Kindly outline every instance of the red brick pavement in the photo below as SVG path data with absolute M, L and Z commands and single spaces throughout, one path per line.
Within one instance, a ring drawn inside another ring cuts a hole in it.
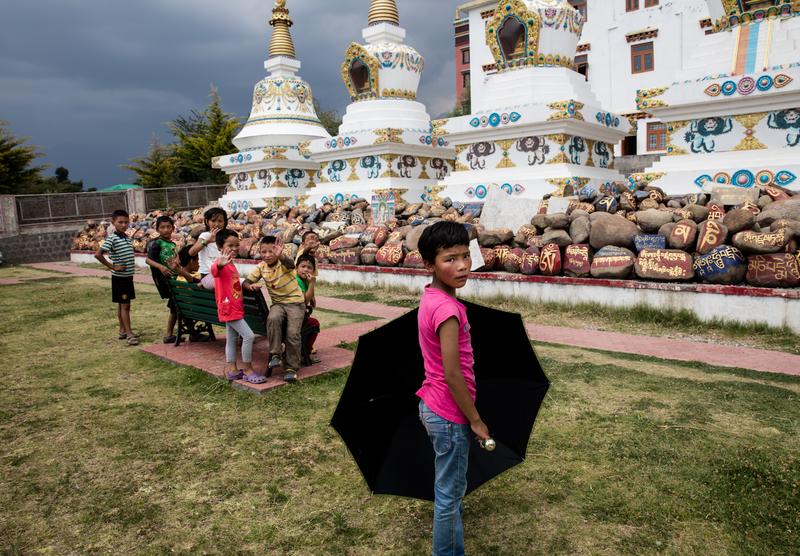
M 528 324 L 527 329 L 531 340 L 536 341 L 623 353 L 635 354 L 671 360 L 699 362 L 717 366 L 749 369 L 758 371 L 800 376 L 800 356 L 789 353 L 647 336 Z M 352 301 L 334 298 L 318 297 L 318 308 L 357 314 L 363 314 L 383 319 L 393 319 L 405 313 L 407 309 L 386 306 L 381 304 Z M 342 342 L 353 342 L 359 335 L 383 323 L 377 321 L 324 330 L 317 343 L 321 347 L 331 348 Z M 82 268 L 69 263 L 42 263 L 28 266 L 45 270 L 65 272 L 82 276 L 108 276 L 106 271 Z M 137 282 L 150 282 L 150 278 L 145 275 L 136 275 Z

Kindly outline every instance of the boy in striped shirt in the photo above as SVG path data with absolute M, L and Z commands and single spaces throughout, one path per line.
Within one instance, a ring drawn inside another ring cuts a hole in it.
M 131 302 L 135 297 L 134 281 L 135 267 L 134 251 L 131 239 L 126 235 L 129 225 L 129 214 L 123 210 L 117 210 L 112 213 L 112 223 L 114 230 L 105 240 L 94 257 L 111 271 L 112 291 L 112 302 L 118 305 L 117 313 L 119 324 L 119 340 L 127 340 L 128 345 L 133 346 L 138 345 L 139 341 L 137 336 L 132 332 L 130 314 Z M 110 257 L 110 261 L 106 258 L 106 254 Z
M 263 261 L 247 277 L 243 285 L 244 290 L 252 291 L 258 289 L 257 283 L 261 280 L 265 281 L 272 303 L 267 321 L 267 328 L 270 353 L 269 369 L 274 370 L 282 366 L 281 356 L 282 344 L 285 344 L 286 354 L 284 380 L 289 383 L 296 381 L 297 372 L 301 364 L 301 331 L 306 312 L 305 297 L 297 282 L 294 261 L 283 254 L 283 243 L 275 237 L 264 237 L 260 242 L 260 254 Z M 286 336 L 282 333 L 286 325 Z

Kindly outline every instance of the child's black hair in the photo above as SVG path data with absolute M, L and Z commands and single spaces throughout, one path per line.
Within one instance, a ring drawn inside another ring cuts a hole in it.
M 172 218 L 168 216 L 162 215 L 164 216 L 159 216 L 156 220 L 155 225 L 155 229 L 158 230 L 158 229 L 162 223 L 166 223 L 167 222 L 174 226 L 174 222 Z
M 307 262 L 311 264 L 312 268 L 316 269 L 316 261 L 314 257 L 308 254 L 302 254 L 297 260 L 294 266 L 299 267 L 300 263 Z
M 259 245 L 273 245 L 277 243 L 277 238 L 274 236 L 265 236 L 259 241 Z
M 470 242 L 469 235 L 464 225 L 454 222 L 440 221 L 425 229 L 422 234 L 418 244 L 419 251 L 424 261 L 430 264 L 434 264 L 437 253 L 441 250 L 457 246 L 469 246 Z
M 191 246 L 187 245 L 180 250 L 178 254 L 179 262 L 182 267 L 186 267 L 193 260 L 198 260 L 198 254 L 192 255 L 190 253 Z
M 240 237 L 238 233 L 232 230 L 228 229 L 223 229 L 218 232 L 216 236 L 216 243 L 219 249 L 222 249 L 225 242 L 228 238 L 234 236 L 238 238 Z
M 207 210 L 204 214 L 204 219 L 206 231 L 210 231 L 209 222 L 213 218 L 218 215 L 222 215 L 224 220 L 223 229 L 227 228 L 228 224 L 228 216 L 226 211 L 221 208 L 215 207 Z
M 308 230 L 302 234 L 301 239 L 304 242 L 307 236 L 311 234 L 313 234 L 319 236 L 318 232 L 317 232 L 313 230 Z
M 125 218 L 129 218 L 129 213 L 125 210 L 120 209 L 113 211 L 111 215 L 111 220 L 113 221 L 117 219 L 118 218 L 124 217 Z

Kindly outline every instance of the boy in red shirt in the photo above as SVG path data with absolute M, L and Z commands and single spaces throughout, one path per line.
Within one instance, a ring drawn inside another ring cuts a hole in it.
M 252 365 L 252 355 L 254 334 L 244 319 L 244 302 L 240 276 L 233 262 L 238 249 L 240 240 L 238 234 L 231 230 L 224 229 L 217 233 L 215 240 L 221 256 L 211 265 L 210 270 L 215 282 L 215 292 L 219 321 L 226 324 L 226 360 L 228 365 L 225 378 L 230 381 L 243 379 L 252 384 L 264 384 L 266 377 L 255 372 Z M 242 359 L 244 366 L 244 371 L 238 369 L 236 353 L 239 335 L 242 339 Z

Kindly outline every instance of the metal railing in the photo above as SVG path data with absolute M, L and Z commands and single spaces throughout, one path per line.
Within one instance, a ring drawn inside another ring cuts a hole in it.
M 204 207 L 220 199 L 225 193 L 227 185 L 208 185 L 192 184 L 167 188 L 153 189 L 145 189 L 145 207 L 147 211 L 171 208 L 179 211 L 188 210 Z
M 115 210 L 122 209 L 128 210 L 127 194 L 123 191 L 106 193 L 98 192 L 31 195 L 19 195 L 15 196 L 19 225 L 25 225 L 75 222 L 106 217 Z

